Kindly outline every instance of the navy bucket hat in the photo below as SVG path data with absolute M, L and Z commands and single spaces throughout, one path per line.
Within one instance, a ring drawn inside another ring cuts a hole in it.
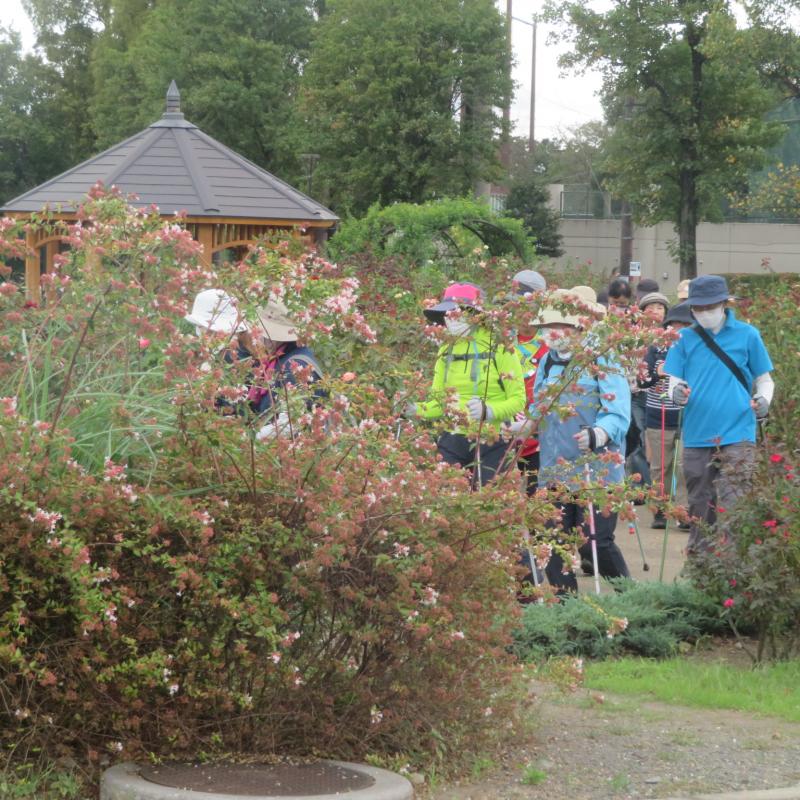
M 669 309 L 663 323 L 665 327 L 671 323 L 676 322 L 688 325 L 692 325 L 695 321 L 687 300 L 683 302 L 675 305 Z
M 691 306 L 704 306 L 711 305 L 728 300 L 731 296 L 728 289 L 727 283 L 723 277 L 714 275 L 703 275 L 692 280 L 689 285 L 689 294 L 687 302 Z

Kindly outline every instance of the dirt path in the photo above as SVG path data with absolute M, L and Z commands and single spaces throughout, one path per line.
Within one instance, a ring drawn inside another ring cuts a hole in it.
M 519 798 L 558 800 L 602 800 L 606 798 L 655 798 L 727 790 L 776 788 L 800 783 L 800 725 L 736 712 L 693 709 L 581 690 L 566 697 L 550 686 L 534 683 L 531 713 L 535 726 L 518 744 L 500 753 L 492 764 L 481 764 L 485 771 L 478 779 L 440 787 L 424 795 L 425 800 L 509 800 Z M 525 784 L 526 773 L 530 780 L 541 780 L 535 785 Z
M 707 711 L 584 690 L 565 696 L 550 685 L 535 683 L 530 711 L 531 729 L 517 737 L 517 744 L 496 755 L 492 762 L 475 763 L 472 778 L 419 793 L 421 800 L 591 800 L 676 797 L 715 791 L 775 788 L 800 784 L 800 725 L 731 711 Z M 639 507 L 639 529 L 650 570 L 644 572 L 636 537 L 628 534 L 627 525 L 620 523 L 615 534 L 636 580 L 657 580 L 664 532 L 650 529 L 650 512 Z M 687 533 L 670 530 L 663 578 L 669 582 L 678 576 L 683 565 Z M 733 663 L 747 659 L 731 647 L 708 655 Z M 580 592 L 592 593 L 591 578 L 580 578 Z M 535 785 L 523 782 L 526 777 L 541 781 Z

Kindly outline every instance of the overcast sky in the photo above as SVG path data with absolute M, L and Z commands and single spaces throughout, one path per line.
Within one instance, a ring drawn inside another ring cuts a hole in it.
M 601 84 L 596 74 L 561 76 L 556 62 L 560 50 L 546 43 L 549 26 L 539 25 L 537 37 L 537 63 L 535 135 L 537 139 L 565 136 L 571 128 L 602 117 L 601 105 L 595 94 Z M 522 136 L 528 136 L 531 80 L 531 26 L 513 20 L 512 37 L 515 60 L 514 79 L 518 85 L 512 111 L 515 133 Z M 2 24 L 14 28 L 21 33 L 25 48 L 32 48 L 34 42 L 33 31 L 19 0 L 0 0 L 2 8 Z M 531 20 L 534 14 L 541 9 L 543 0 L 513 0 L 513 16 L 523 20 Z M 496 0 L 504 14 L 507 0 Z

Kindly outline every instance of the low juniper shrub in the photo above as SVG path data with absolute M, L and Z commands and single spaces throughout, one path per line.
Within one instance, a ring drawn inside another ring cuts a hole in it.
M 619 591 L 598 596 L 575 596 L 553 604 L 530 604 L 525 607 L 520 627 L 514 634 L 514 651 L 522 660 L 540 662 L 553 657 L 571 656 L 581 658 L 602 659 L 627 654 L 658 658 L 674 655 L 680 643 L 695 641 L 703 636 L 718 633 L 725 629 L 713 600 L 686 583 L 663 584 L 655 582 L 639 583 L 621 581 L 616 584 Z

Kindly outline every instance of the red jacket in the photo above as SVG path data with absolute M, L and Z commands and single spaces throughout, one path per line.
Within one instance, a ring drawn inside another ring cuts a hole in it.
M 521 360 L 525 384 L 528 408 L 533 402 L 533 389 L 538 366 L 548 351 L 547 345 L 534 337 L 526 337 L 518 336 L 516 347 Z M 538 440 L 534 438 L 528 438 L 523 443 L 518 454 L 518 458 L 525 458 L 536 452 L 539 446 Z M 527 347 L 531 343 L 533 347 Z

